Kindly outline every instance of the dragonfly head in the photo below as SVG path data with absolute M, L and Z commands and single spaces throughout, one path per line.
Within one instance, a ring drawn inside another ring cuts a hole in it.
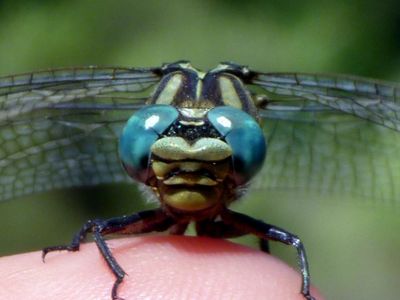
M 243 111 L 229 106 L 219 106 L 211 108 L 179 108 L 169 105 L 156 104 L 147 106 L 138 111 L 128 120 L 120 139 L 120 158 L 125 169 L 132 178 L 152 187 L 162 204 L 177 210 L 187 212 L 199 211 L 213 207 L 227 205 L 236 198 L 236 192 L 237 188 L 246 184 L 259 170 L 263 163 L 266 153 L 266 145 L 262 131 L 257 122 L 249 115 Z
M 164 65 L 160 70 L 161 79 L 148 101 L 146 106 L 129 119 L 120 140 L 120 158 L 125 169 L 131 177 L 151 187 L 162 204 L 177 211 L 194 212 L 226 205 L 237 198 L 237 188 L 247 184 L 262 166 L 266 153 L 266 146 L 263 133 L 257 122 L 257 109 L 251 96 L 243 83 L 251 74 L 248 68 L 230 63 L 224 63 L 205 73 L 193 68 L 186 60 Z

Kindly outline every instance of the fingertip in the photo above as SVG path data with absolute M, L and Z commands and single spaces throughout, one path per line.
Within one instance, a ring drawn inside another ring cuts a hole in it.
M 223 240 L 198 237 L 166 236 L 148 236 L 148 237 L 111 240 L 107 242 L 118 262 L 127 274 L 119 290 L 119 296 L 128 299 L 275 299 L 295 299 L 304 300 L 300 293 L 300 274 L 276 258 L 256 250 Z M 0 260 L 0 265 L 8 265 L 8 273 L 14 274 L 14 278 L 5 278 L 5 283 L 17 285 L 24 295 L 29 294 L 31 299 L 111 299 L 111 289 L 115 279 L 94 244 L 84 244 L 79 252 L 71 253 L 64 252 L 48 254 L 45 265 L 40 262 L 39 253 L 31 253 L 9 257 L 9 261 Z M 313 289 L 313 294 L 318 300 L 323 298 Z M 40 297 L 35 298 L 35 291 L 40 291 Z M 7 299 L 0 292 L 1 299 Z

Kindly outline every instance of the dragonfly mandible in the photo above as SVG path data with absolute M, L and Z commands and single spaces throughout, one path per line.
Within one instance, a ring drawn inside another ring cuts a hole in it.
M 71 244 L 44 248 L 43 255 L 58 250 L 76 251 L 89 232 L 93 235 L 100 251 L 116 278 L 111 293 L 112 299 L 118 299 L 118 288 L 126 274 L 114 258 L 104 239 L 105 235 L 112 233 L 142 233 L 154 231 L 169 231 L 174 234 L 184 234 L 189 223 L 194 221 L 198 235 L 225 238 L 254 234 L 263 241 L 261 250 L 268 251 L 268 240 L 278 241 L 296 248 L 302 277 L 301 292 L 306 299 L 314 299 L 310 293 L 310 278 L 304 246 L 297 236 L 282 229 L 228 209 L 229 204 L 239 198 L 257 173 L 268 185 L 334 191 L 358 192 L 381 201 L 395 201 L 400 193 L 394 182 L 400 178 L 393 170 L 397 165 L 388 166 L 392 153 L 398 153 L 400 143 L 395 142 L 400 128 L 399 107 L 400 87 L 396 84 L 350 76 L 292 73 L 261 73 L 233 63 L 222 63 L 208 72 L 198 71 L 185 60 L 153 68 L 111 68 L 87 67 L 44 71 L 0 78 L 0 200 L 6 200 L 27 194 L 65 187 L 95 185 L 112 182 L 129 182 L 133 179 L 151 191 L 160 204 L 160 208 L 113 219 L 88 221 L 74 237 Z M 366 173 L 362 166 L 371 165 L 370 154 L 374 155 L 373 144 L 383 130 L 390 131 L 392 144 L 377 158 L 377 172 Z M 351 156 L 343 160 L 339 150 L 344 147 L 354 149 Z M 365 155 L 358 150 L 369 144 L 372 150 Z M 327 157 L 333 158 L 333 164 L 321 162 Z M 363 131 L 366 127 L 374 128 L 367 136 Z M 285 161 L 292 155 L 292 164 Z M 265 159 L 266 168 L 260 171 Z M 334 146 L 332 151 L 326 144 Z

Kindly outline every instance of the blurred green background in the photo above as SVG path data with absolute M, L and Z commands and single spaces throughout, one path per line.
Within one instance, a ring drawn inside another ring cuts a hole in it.
M 188 59 L 196 66 L 203 69 L 211 68 L 221 61 L 231 60 L 264 71 L 290 71 L 347 73 L 391 80 L 400 82 L 400 1 L 281 1 L 240 1 L 236 0 L 216 1 L 171 0 L 167 1 L 41 1 L 4 1 L 0 2 L 0 75 L 55 67 L 87 65 L 154 66 L 181 59 Z M 398 233 L 400 226 L 398 207 L 375 204 L 364 204 L 360 201 L 341 201 L 317 199 L 297 193 L 271 192 L 264 196 L 252 195 L 235 205 L 235 209 L 245 212 L 296 233 L 303 239 L 308 251 L 313 282 L 328 299 L 397 299 L 400 291 L 400 239 Z M 4 255 L 39 249 L 45 246 L 67 242 L 84 221 L 90 218 L 117 216 L 148 207 L 133 186 L 107 186 L 56 191 L 5 202 L 0 204 L 0 254 Z M 295 252 L 287 247 L 272 245 L 273 252 L 295 265 Z M 254 239 L 245 239 L 250 244 L 255 245 Z

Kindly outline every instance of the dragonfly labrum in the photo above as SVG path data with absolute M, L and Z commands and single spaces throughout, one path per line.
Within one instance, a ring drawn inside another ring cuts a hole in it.
M 89 67 L 49 70 L 0 78 L 0 201 L 58 188 L 117 182 L 136 182 L 152 193 L 159 203 L 159 208 L 112 219 L 87 221 L 69 244 L 44 248 L 43 259 L 49 252 L 61 250 L 76 251 L 88 234 L 92 234 L 102 255 L 116 278 L 111 293 L 112 299 L 118 299 L 118 288 L 126 274 L 114 258 L 104 238 L 107 234 L 136 234 L 157 231 L 168 231 L 173 234 L 183 234 L 193 221 L 198 235 L 220 238 L 228 238 L 251 234 L 262 240 L 262 249 L 268 252 L 268 241 L 273 240 L 296 248 L 302 278 L 300 292 L 307 299 L 314 299 L 310 293 L 310 276 L 304 247 L 297 235 L 232 210 L 227 207 L 243 195 L 253 180 L 262 188 L 283 187 L 330 192 L 357 193 L 378 201 L 395 202 L 400 195 L 400 188 L 395 184 L 400 178 L 400 163 L 391 160 L 400 149 L 399 84 L 350 76 L 294 73 L 261 73 L 233 63 L 222 63 L 208 72 L 197 70 L 184 60 L 154 68 L 111 68 Z M 374 148 L 383 131 L 389 136 L 386 147 L 378 150 Z

